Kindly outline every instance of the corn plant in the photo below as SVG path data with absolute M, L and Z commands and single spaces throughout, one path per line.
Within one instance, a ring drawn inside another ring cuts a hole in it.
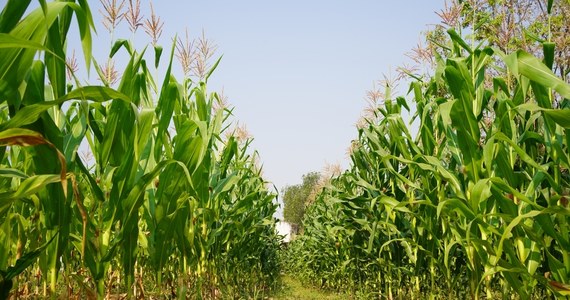
M 92 34 L 95 27 L 87 0 L 43 2 L 25 16 L 32 2 L 9 0 L 0 15 L 0 147 L 1 212 L 0 217 L 0 289 L 5 298 L 11 293 L 62 294 L 102 298 L 116 292 L 142 296 L 157 289 L 170 289 L 174 295 L 198 298 L 261 297 L 278 282 L 279 266 L 276 253 L 279 247 L 274 229 L 275 195 L 267 187 L 256 164 L 257 154 L 251 151 L 250 140 L 239 140 L 229 132 L 231 109 L 215 107 L 221 100 L 220 94 L 207 92 L 206 83 L 220 60 L 210 65 L 203 60 L 197 80 L 186 75 L 180 82 L 172 71 L 176 47 L 174 42 L 166 59 L 161 59 L 163 48 L 158 44 L 161 28 L 160 19 L 153 14 L 146 26 L 152 38 L 151 51 L 134 49 L 131 40 L 113 39 L 107 65 L 99 65 L 91 52 Z M 76 74 L 74 56 L 69 54 L 66 40 L 74 15 L 78 24 L 86 69 L 94 68 L 102 84 L 82 85 Z M 119 82 L 111 62 L 120 50 L 129 57 Z M 139 2 L 130 2 L 129 23 L 139 23 Z M 105 2 L 103 6 L 116 17 L 120 15 L 117 3 Z M 150 65 L 158 72 L 165 61 L 164 75 L 159 79 L 151 75 Z M 104 24 L 112 31 L 119 23 L 110 16 Z M 79 153 L 85 146 L 94 160 L 85 159 Z M 152 63 L 147 63 L 147 52 L 153 52 Z M 36 286 L 36 291 L 29 292 L 29 286 Z
M 375 117 L 360 129 L 351 151 L 352 166 L 322 191 L 313 205 L 308 208 L 304 223 L 305 233 L 290 247 L 290 257 L 307 257 L 306 261 L 289 262 L 292 271 L 323 287 L 337 289 L 348 289 L 366 298 L 481 298 L 506 297 L 514 293 L 523 299 L 566 295 L 570 293 L 568 259 L 568 138 L 570 86 L 552 73 L 554 50 L 552 43 L 544 42 L 544 61 L 522 51 L 505 54 L 498 49 L 470 45 L 455 30 L 449 29 L 449 45 L 443 46 L 446 57 L 436 56 L 436 69 L 429 78 L 420 78 L 410 86 L 419 122 L 417 139 L 412 137 L 401 116 L 401 110 L 408 109 L 408 102 L 402 97 L 393 98 L 387 85 L 383 103 L 377 108 Z M 503 77 L 493 75 L 488 68 L 502 70 Z

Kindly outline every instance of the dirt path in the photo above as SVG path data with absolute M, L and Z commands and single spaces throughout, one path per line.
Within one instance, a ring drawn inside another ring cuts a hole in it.
M 286 274 L 283 278 L 283 290 L 270 299 L 277 300 L 342 300 L 347 299 L 347 295 L 342 295 L 324 292 L 317 289 L 309 286 L 305 286 L 299 281 Z

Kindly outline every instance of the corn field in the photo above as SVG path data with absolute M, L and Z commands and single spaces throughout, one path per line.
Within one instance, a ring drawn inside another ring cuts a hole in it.
M 358 125 L 358 136 L 350 147 L 351 167 L 322 185 L 307 204 L 302 233 L 283 251 L 275 229 L 276 194 L 268 187 L 247 133 L 236 126 L 223 95 L 207 89 L 208 81 L 220 62 L 204 35 L 196 44 L 177 37 L 164 47 L 158 43 L 163 23 L 151 8 L 151 18 L 142 20 L 139 1 L 101 0 L 105 14 L 103 22 L 112 37 L 108 55 L 101 64 L 92 53 L 96 27 L 88 0 L 55 1 L 7 0 L 0 14 L 0 299 L 37 297 L 93 299 L 118 298 L 264 299 L 280 287 L 281 269 L 320 288 L 342 291 L 358 299 L 515 299 L 568 298 L 570 294 L 570 72 L 564 63 L 564 53 L 551 38 L 551 27 L 566 20 L 550 14 L 562 2 L 544 1 L 541 5 L 548 11 L 547 38 L 533 36 L 535 48 L 515 48 L 481 40 L 482 22 L 466 30 L 457 20 L 464 11 L 451 9 L 445 16 L 449 29 L 429 37 L 434 47 L 428 56 L 432 67 L 422 76 L 406 72 L 413 79 L 406 96 L 393 96 L 393 84 L 386 81 L 369 115 Z M 75 29 L 81 46 L 79 59 L 97 83 L 84 82 L 75 53 L 68 48 Z M 151 40 L 142 50 L 135 47 L 134 35 L 141 25 Z M 124 19 L 133 35 L 129 38 L 114 37 L 115 30 Z M 409 126 L 401 115 L 404 111 L 415 113 Z M 113 60 L 122 55 L 127 58 L 117 71 Z M 179 65 L 184 75 L 175 74 Z
M 274 228 L 275 194 L 268 189 L 257 163 L 257 153 L 250 148 L 250 140 L 237 136 L 231 128 L 231 109 L 224 107 L 222 96 L 207 91 L 207 81 L 220 60 L 208 66 L 202 63 L 198 79 L 186 75 L 177 79 L 172 71 L 177 47 L 185 45 L 177 39 L 165 50 L 155 42 L 161 26 L 154 14 L 147 27 L 154 36 L 151 44 L 141 50 L 135 49 L 130 40 L 115 38 L 110 48 L 108 62 L 99 66 L 91 52 L 95 25 L 87 0 L 42 2 L 29 12 L 31 0 L 8 0 L 0 15 L 0 206 L 0 298 L 34 295 L 88 298 L 101 298 L 121 295 L 145 298 L 158 296 L 218 299 L 222 298 L 261 297 L 276 284 L 280 270 L 277 255 L 279 244 Z M 84 84 L 75 74 L 76 61 L 67 48 L 69 33 L 73 25 L 78 27 L 82 48 L 81 55 L 87 70 L 94 70 L 98 80 L 96 85 Z M 111 60 L 120 51 L 128 57 L 120 77 L 110 68 Z M 112 18 L 105 24 L 114 27 L 116 22 Z M 160 78 L 151 75 L 160 71 Z
M 548 40 L 540 41 L 543 60 L 521 50 L 510 53 L 465 39 L 451 27 L 434 55 L 434 68 L 428 76 L 416 76 L 409 89 L 409 98 L 392 96 L 390 84 L 386 84 L 382 99 L 367 122 L 360 128 L 351 148 L 351 167 L 324 188 L 307 210 L 303 223 L 304 233 L 290 247 L 286 264 L 290 271 L 320 287 L 349 292 L 358 297 L 380 299 L 512 299 L 566 298 L 570 293 L 570 173 L 570 85 L 552 72 L 556 45 Z M 418 135 L 414 138 L 401 113 L 410 110 L 409 103 L 414 103 Z M 554 1 L 548 1 L 549 12 Z

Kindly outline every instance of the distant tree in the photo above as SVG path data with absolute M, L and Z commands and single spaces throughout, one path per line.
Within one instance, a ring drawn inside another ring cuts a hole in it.
M 314 190 L 317 186 L 320 180 L 321 176 L 319 172 L 310 172 L 302 176 L 302 183 L 297 185 L 288 186 L 283 189 L 284 215 L 284 220 L 292 224 L 301 225 L 304 215 L 306 206 L 310 199 L 309 199 Z

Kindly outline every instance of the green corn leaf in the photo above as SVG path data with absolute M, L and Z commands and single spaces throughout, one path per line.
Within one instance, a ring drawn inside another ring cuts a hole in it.
M 0 32 L 5 33 L 10 32 L 16 25 L 20 20 L 29 6 L 32 0 L 8 0 L 4 7 L 0 16 Z
M 545 65 L 551 70 L 552 70 L 554 62 L 555 50 L 555 44 L 551 42 L 545 42 L 541 44 L 543 45 L 544 61 Z
M 555 280 L 562 281 L 566 278 L 567 275 L 566 270 L 564 264 L 547 250 L 545 251 L 546 255 L 547 261 L 551 271 L 551 275 L 553 276 Z
M 109 58 L 112 58 L 121 47 L 124 47 L 130 55 L 133 55 L 133 52 L 132 47 L 129 41 L 124 39 L 117 39 L 114 43 L 111 49 L 109 56 Z
M 25 93 L 22 100 L 22 104 L 27 105 L 44 102 L 45 100 L 45 65 L 40 61 L 35 61 L 32 66 L 29 77 Z
M 5 271 L 3 276 L 5 280 L 10 280 L 14 278 L 35 262 L 35 261 L 45 250 L 58 235 L 54 234 L 51 239 L 34 250 L 25 254 L 16 261 L 15 265 L 10 267 Z
M 516 107 L 517 110 L 522 111 L 528 111 L 532 112 L 541 111 L 559 125 L 564 128 L 570 128 L 570 109 L 549 109 L 540 107 L 533 103 L 526 103 L 520 105 Z
M 16 200 L 28 197 L 35 194 L 49 184 L 61 182 L 61 177 L 58 175 L 35 175 L 23 180 L 15 191 L 7 192 L 0 193 L 0 208 L 6 207 Z
M 205 82 L 207 82 L 209 78 L 218 66 L 221 61 L 221 60 L 223 56 L 220 56 L 208 71 L 205 77 Z
M 516 56 L 518 63 L 518 70 L 520 74 L 545 87 L 551 88 L 556 91 L 562 96 L 566 98 L 570 98 L 570 85 L 569 85 L 552 73 L 552 71 L 537 58 L 523 51 L 518 50 Z
M 158 45 L 154 45 L 155 53 L 155 68 L 158 68 L 162 52 L 163 52 L 163 48 L 162 47 Z
M 41 114 L 51 108 L 62 104 L 71 100 L 89 100 L 97 102 L 103 102 L 114 99 L 122 100 L 126 102 L 130 102 L 130 99 L 125 95 L 111 88 L 99 86 L 89 86 L 76 89 L 65 95 L 59 99 L 54 101 L 44 102 L 23 107 L 13 118 L 8 121 L 0 124 L 0 130 L 19 127 L 30 124 L 38 120 Z
M 548 14 L 551 14 L 551 12 L 553 4 L 554 1 L 552 0 L 548 0 L 547 5 L 547 10 Z
M 25 48 L 37 50 L 41 51 L 45 51 L 53 55 L 56 55 L 54 53 L 43 45 L 39 43 L 32 41 L 24 39 L 4 33 L 0 33 L 0 48 Z M 59 59 L 63 61 L 63 58 L 58 56 Z
M 496 249 L 497 255 L 500 256 L 503 251 L 503 245 L 506 239 L 511 238 L 513 229 L 517 226 L 523 221 L 527 219 L 534 218 L 541 215 L 547 215 L 553 213 L 562 213 L 566 215 L 570 215 L 570 212 L 556 207 L 552 207 L 550 208 L 546 208 L 541 211 L 537 210 L 533 210 L 527 213 L 520 215 L 513 219 L 505 229 L 503 233 Z
M 17 169 L 5 168 L 0 168 L 0 176 L 5 177 L 21 178 L 24 179 L 29 177 L 28 175 L 21 171 Z
M 173 44 L 169 59 L 169 63 L 164 79 L 161 89 L 158 101 L 156 108 L 157 116 L 159 119 L 159 132 L 164 132 L 169 124 L 174 110 L 175 104 L 179 97 L 177 84 L 175 80 L 171 76 L 171 71 L 175 48 Z
M 452 40 L 458 44 L 463 48 L 469 53 L 472 54 L 473 52 L 473 50 L 471 48 L 461 37 L 453 28 L 447 30 L 447 32 Z
M 10 145 L 16 145 L 25 147 L 29 146 L 46 145 L 55 150 L 60 164 L 61 170 L 59 178 L 61 182 L 63 189 L 64 195 L 67 196 L 67 182 L 66 178 L 67 174 L 67 166 L 66 161 L 64 156 L 52 143 L 47 140 L 40 134 L 36 132 L 27 129 L 15 128 L 11 128 L 0 132 L 0 144 L 5 146 Z M 11 197 L 22 197 L 17 193 Z
M 464 201 L 457 199 L 446 199 L 438 204 L 437 211 L 437 216 L 441 216 L 442 212 L 444 208 L 447 208 L 451 210 L 456 210 L 460 212 L 462 216 L 470 220 L 474 219 L 475 215 L 473 211 L 466 205 Z
M 489 179 L 481 179 L 471 188 L 470 195 L 470 202 L 471 208 L 476 214 L 479 210 L 479 206 L 491 196 L 491 185 Z

